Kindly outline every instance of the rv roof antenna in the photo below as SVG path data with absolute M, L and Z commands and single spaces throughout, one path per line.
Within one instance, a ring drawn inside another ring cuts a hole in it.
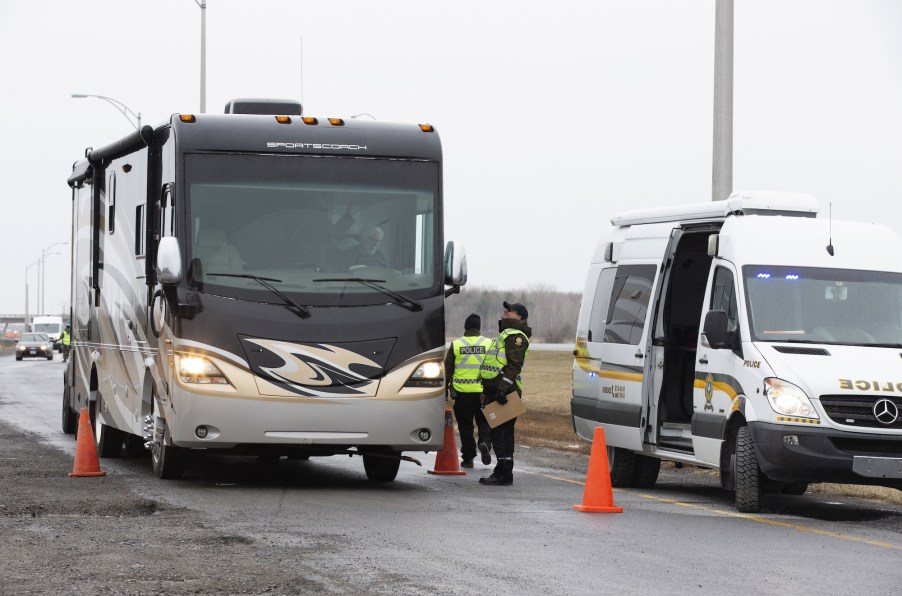
M 834 248 L 832 244 L 832 200 L 829 204 L 829 214 L 828 218 L 829 224 L 829 241 L 826 249 L 829 255 L 832 256 L 834 255 Z

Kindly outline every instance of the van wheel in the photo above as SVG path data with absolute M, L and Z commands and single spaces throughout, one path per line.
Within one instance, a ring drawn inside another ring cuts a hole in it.
M 383 483 L 393 481 L 396 477 L 399 470 L 401 460 L 397 457 L 400 453 L 387 449 L 382 450 L 373 450 L 372 455 L 368 454 L 363 454 L 363 464 L 367 477 L 370 481 Z M 383 454 L 389 457 L 382 457 Z
M 92 419 L 98 456 L 102 458 L 118 458 L 121 454 L 124 437 L 124 433 L 120 430 L 109 426 L 100 421 L 100 413 L 103 402 L 103 398 L 98 392 L 96 400 L 92 409 Z
M 637 488 L 651 488 L 655 485 L 660 470 L 661 460 L 657 458 L 640 455 L 635 455 L 633 482 L 633 486 Z
M 634 478 L 636 455 L 632 452 L 622 448 L 614 447 L 607 447 L 607 454 L 612 487 L 633 487 Z
M 736 509 L 741 512 L 754 513 L 761 511 L 762 503 L 764 479 L 757 461 L 757 457 L 751 440 L 750 429 L 746 426 L 739 428 L 736 437 L 735 464 L 734 475 Z

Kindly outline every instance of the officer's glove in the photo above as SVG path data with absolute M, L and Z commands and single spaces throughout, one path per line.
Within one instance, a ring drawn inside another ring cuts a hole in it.
M 453 388 L 449 388 L 448 394 L 452 400 L 455 400 L 458 395 L 458 392 Z
M 499 389 L 496 394 L 495 399 L 500 405 L 505 405 L 508 401 L 506 392 L 502 389 Z

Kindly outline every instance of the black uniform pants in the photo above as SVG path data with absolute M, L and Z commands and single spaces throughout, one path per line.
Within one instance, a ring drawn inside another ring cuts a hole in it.
M 499 460 L 503 458 L 512 458 L 514 453 L 515 427 L 516 417 L 491 429 L 491 439 L 495 455 Z
M 464 460 L 473 460 L 477 454 L 476 441 L 474 437 L 474 419 L 478 430 L 478 442 L 489 444 L 491 440 L 491 430 L 481 408 L 480 393 L 457 393 L 453 408 L 458 427 L 461 443 L 461 455 Z

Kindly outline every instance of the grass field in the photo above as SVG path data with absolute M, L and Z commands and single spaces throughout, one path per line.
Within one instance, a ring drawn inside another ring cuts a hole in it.
M 523 444 L 579 451 L 589 454 L 589 446 L 578 439 L 573 429 L 570 412 L 570 403 L 572 386 L 571 371 L 573 357 L 571 352 L 531 350 L 523 373 L 524 391 L 524 400 L 527 410 L 518 420 L 516 427 L 517 441 Z M 851 485 L 813 484 L 809 491 L 875 499 L 902 505 L 902 491 L 889 488 Z

